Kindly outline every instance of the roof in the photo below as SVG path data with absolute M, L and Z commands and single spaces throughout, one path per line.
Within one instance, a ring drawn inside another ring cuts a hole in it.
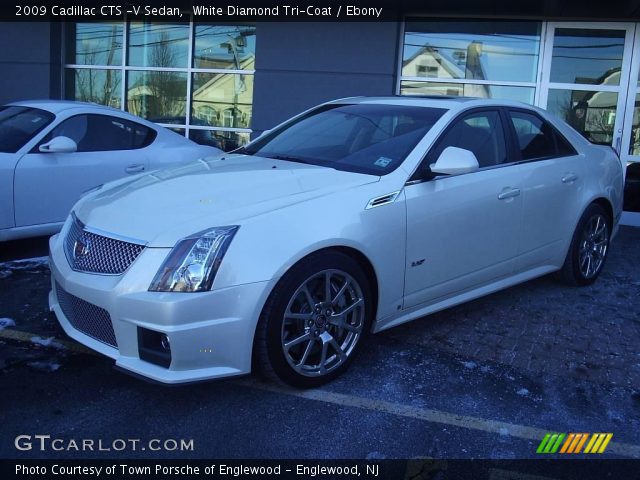
M 460 96 L 434 95 L 398 95 L 394 96 L 368 97 L 353 97 L 338 99 L 328 103 L 359 103 L 382 104 L 416 106 L 459 110 L 464 107 L 481 106 L 507 106 L 525 108 L 534 110 L 538 109 L 531 105 L 520 102 L 508 100 Z
M 49 111 L 56 114 L 62 111 L 74 108 L 86 108 L 104 110 L 112 112 L 115 110 L 119 112 L 121 111 L 107 106 L 94 103 L 65 100 L 28 100 L 24 101 L 11 102 L 9 105 L 22 106 L 36 108 L 38 108 Z

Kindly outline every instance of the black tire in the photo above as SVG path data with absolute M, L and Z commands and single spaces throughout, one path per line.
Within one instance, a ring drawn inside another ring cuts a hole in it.
M 592 203 L 584 212 L 578 223 L 571 242 L 565 261 L 561 270 L 557 273 L 557 277 L 563 282 L 570 285 L 579 286 L 585 286 L 594 283 L 604 266 L 608 255 L 611 232 L 612 220 L 606 210 L 600 204 Z M 604 222 L 605 232 L 601 235 L 605 247 L 601 262 L 587 275 L 585 271 L 586 262 L 581 261 L 581 248 L 585 248 L 588 252 L 595 244 L 589 233 L 592 227 L 599 218 Z
M 311 255 L 297 263 L 281 278 L 270 295 L 261 313 L 255 336 L 253 358 L 254 368 L 263 376 L 271 380 L 280 381 L 298 388 L 314 388 L 329 382 L 344 372 L 353 360 L 370 328 L 373 314 L 373 301 L 369 282 L 362 269 L 354 259 L 340 251 L 326 250 Z M 342 295 L 344 302 L 336 302 L 331 314 L 323 316 L 325 301 L 322 286 L 317 290 L 313 287 L 327 276 L 330 287 L 330 300 L 338 292 L 341 278 L 347 286 Z M 319 366 L 324 364 L 320 359 L 329 356 L 329 347 L 323 352 L 327 337 L 333 338 L 340 347 L 348 346 L 348 354 L 342 355 L 331 344 L 335 365 L 324 371 Z M 328 319 L 335 321 L 348 306 L 340 307 L 339 303 L 345 303 L 352 300 L 353 311 L 342 316 L 350 329 L 361 328 L 358 335 L 351 330 L 333 325 Z M 292 347 L 285 354 L 285 341 L 300 338 L 307 335 L 314 337 Z M 292 312 L 294 306 L 303 313 L 293 313 L 302 317 L 308 315 L 312 318 L 299 319 L 285 318 L 285 312 Z M 307 372 L 304 358 L 309 361 L 318 357 L 318 372 L 314 372 L 311 366 Z M 316 307 L 311 307 L 311 301 L 303 301 L 309 297 L 299 291 L 306 284 Z M 341 331 L 352 343 L 340 344 Z M 298 331 L 289 337 L 292 329 Z M 302 359 L 301 364 L 293 365 Z M 317 308 L 323 311 L 317 314 Z

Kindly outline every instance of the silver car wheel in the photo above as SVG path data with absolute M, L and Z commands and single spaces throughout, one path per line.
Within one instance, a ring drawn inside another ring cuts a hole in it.
M 287 362 L 297 373 L 309 377 L 323 376 L 340 366 L 349 358 L 362 335 L 365 321 L 365 303 L 361 287 L 353 277 L 341 270 L 332 269 L 319 272 L 306 279 L 297 289 L 288 302 L 282 323 L 281 344 Z
M 590 279 L 598 274 L 605 260 L 609 241 L 609 229 L 607 219 L 601 214 L 595 214 L 587 222 L 583 230 L 579 248 L 579 265 L 580 271 L 585 279 Z

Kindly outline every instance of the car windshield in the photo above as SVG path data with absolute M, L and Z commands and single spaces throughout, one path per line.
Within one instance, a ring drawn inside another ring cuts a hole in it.
M 0 108 L 0 152 L 7 153 L 15 153 L 27 143 L 35 134 L 39 132 L 51 122 L 56 117 L 51 113 L 41 109 L 19 106 L 6 106 Z
M 445 109 L 399 105 L 377 104 L 333 104 L 323 106 L 264 136 L 238 152 L 253 155 L 330 167 L 335 169 L 374 175 L 384 175 L 396 169 L 441 116 L 445 113 Z

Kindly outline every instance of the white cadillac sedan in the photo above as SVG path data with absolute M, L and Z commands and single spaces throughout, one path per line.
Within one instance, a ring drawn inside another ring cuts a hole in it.
M 591 284 L 601 272 L 621 214 L 623 179 L 621 162 L 611 148 L 592 145 L 573 129 L 544 111 L 520 103 L 464 98 L 346 98 L 313 108 L 271 130 L 242 149 L 231 154 L 112 183 L 86 195 L 75 205 L 61 232 L 50 240 L 52 287 L 48 302 L 66 332 L 78 341 L 116 360 L 116 367 L 168 384 L 248 374 L 253 368 L 297 387 L 318 387 L 343 372 L 362 345 L 365 336 L 553 271 L 576 286 Z
M 67 101 L 42 100 L 13 103 L 0 108 L 0 242 L 29 236 L 48 235 L 59 231 L 72 206 L 83 193 L 106 182 L 145 171 L 194 160 L 201 157 L 223 152 L 213 147 L 199 145 L 176 133 L 123 111 L 95 104 Z

